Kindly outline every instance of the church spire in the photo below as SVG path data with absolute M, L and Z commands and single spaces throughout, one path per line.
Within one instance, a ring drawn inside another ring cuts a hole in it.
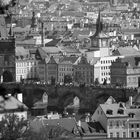
M 103 25 L 101 20 L 101 16 L 100 9 L 99 10 L 98 17 L 96 23 L 96 33 L 95 33 L 98 37 L 101 32 L 103 28 Z
M 31 28 L 36 28 L 37 24 L 36 23 L 35 11 L 33 11 L 32 15 L 32 19 Z

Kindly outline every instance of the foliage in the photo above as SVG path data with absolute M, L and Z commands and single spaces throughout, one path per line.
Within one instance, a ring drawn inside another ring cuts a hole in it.
M 15 7 L 15 6 L 17 2 L 17 0 L 0 0 L 0 14 L 5 14 L 10 12 L 11 10 L 11 8 Z
M 41 128 L 39 132 L 34 132 L 32 131 L 30 135 L 27 139 L 28 140 L 50 140 L 48 139 L 55 140 L 66 139 L 70 140 L 70 139 L 72 140 L 74 136 L 69 132 L 61 127 L 59 126 L 45 126 Z
M 79 83 L 83 83 L 84 78 L 83 80 L 84 77 L 81 76 L 83 75 L 79 72 L 76 72 L 74 78 L 75 82 Z
M 13 114 L 5 114 L 5 115 L 2 119 L 0 123 L 0 131 L 2 140 L 15 140 L 19 138 L 25 137 L 28 129 L 28 124 L 27 120 L 26 120 L 23 118 L 19 118 L 17 115 Z
M 71 75 L 65 75 L 64 78 L 64 83 L 71 83 L 72 82 L 72 78 Z

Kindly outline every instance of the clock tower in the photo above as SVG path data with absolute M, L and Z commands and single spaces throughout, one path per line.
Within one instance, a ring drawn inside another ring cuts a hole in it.
M 5 20 L 5 16 L 6 15 L 2 14 L 0 16 L 0 72 L 1 82 L 11 82 L 15 81 L 15 74 L 16 76 L 15 71 L 15 39 L 13 35 L 12 37 L 11 28 L 9 31 L 10 33 L 7 32 Z

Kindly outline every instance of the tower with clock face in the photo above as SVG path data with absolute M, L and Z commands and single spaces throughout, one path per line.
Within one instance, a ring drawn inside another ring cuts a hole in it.
M 101 34 L 103 35 L 99 37 L 99 43 L 100 53 L 100 57 L 109 56 L 110 54 L 110 50 L 109 41 L 109 37 L 103 34 Z
M 0 15 L 0 76 L 2 80 L 0 81 L 3 82 L 11 82 L 15 81 L 15 39 L 11 34 L 9 35 L 6 28 L 5 17 L 5 15 Z

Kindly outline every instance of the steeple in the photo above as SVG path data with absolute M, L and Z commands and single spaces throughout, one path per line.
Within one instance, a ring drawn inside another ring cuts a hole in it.
M 31 28 L 36 28 L 37 24 L 36 22 L 35 11 L 33 11 L 32 14 L 32 19 Z
M 99 35 L 101 32 L 103 28 L 103 25 L 101 20 L 101 16 L 100 9 L 99 10 L 98 17 L 96 23 L 96 34 L 95 32 L 96 36 L 100 36 Z

